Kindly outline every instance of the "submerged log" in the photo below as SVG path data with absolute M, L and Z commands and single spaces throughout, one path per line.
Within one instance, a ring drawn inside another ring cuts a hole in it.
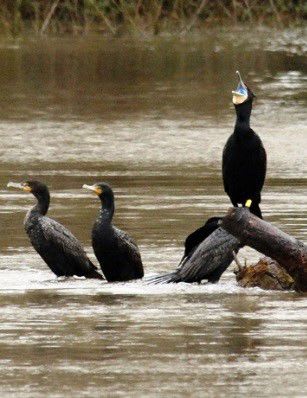
M 240 287 L 258 287 L 265 290 L 289 290 L 293 289 L 294 281 L 292 277 L 274 260 L 268 257 L 264 257 L 259 260 L 257 264 L 247 266 L 239 267 L 239 269 L 235 271 L 237 281 Z
M 251 214 L 248 208 L 231 208 L 223 220 L 222 227 L 238 239 L 242 245 L 247 245 L 268 256 L 275 260 L 287 271 L 294 281 L 294 289 L 305 292 L 307 291 L 307 247 L 304 243 L 285 233 L 269 223 Z

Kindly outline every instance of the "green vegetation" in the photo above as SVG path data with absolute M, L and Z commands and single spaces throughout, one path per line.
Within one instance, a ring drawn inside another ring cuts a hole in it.
M 196 29 L 219 24 L 240 24 L 244 23 L 261 24 L 267 24 L 282 27 L 291 23 L 302 24 L 307 18 L 307 4 L 305 0 L 49 0 L 0 0 L 0 32 L 16 36 L 29 31 L 39 33 L 63 33 L 67 32 L 75 34 L 97 31 L 114 35 L 123 33 L 156 34 L 163 31 L 184 33 Z

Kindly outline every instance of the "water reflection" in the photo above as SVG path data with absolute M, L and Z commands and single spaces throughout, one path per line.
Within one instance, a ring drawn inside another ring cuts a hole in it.
M 304 338 L 302 329 L 294 341 L 289 333 L 287 317 L 291 317 L 291 326 L 300 331 L 299 325 L 302 320 L 297 313 L 297 307 L 291 298 L 287 309 L 282 316 L 279 305 L 288 306 L 282 295 L 272 297 L 258 294 L 249 296 L 220 295 L 215 297 L 209 295 L 182 297 L 175 294 L 171 296 L 173 303 L 165 296 L 154 296 L 141 297 L 120 295 L 114 296 L 66 296 L 65 300 L 57 294 L 47 294 L 45 303 L 40 305 L 41 295 L 30 293 L 21 300 L 7 299 L 4 307 L 12 306 L 20 320 L 20 328 L 14 321 L 13 332 L 9 338 L 10 322 L 6 320 L 6 329 L 1 331 L 4 338 L 2 354 L 15 363 L 15 387 L 21 386 L 26 374 L 33 393 L 48 389 L 54 377 L 73 390 L 82 387 L 94 392 L 94 387 L 102 386 L 108 394 L 118 390 L 138 394 L 146 392 L 153 395 L 156 391 L 170 392 L 179 389 L 181 396 L 190 392 L 192 379 L 194 393 L 202 393 L 204 386 L 209 394 L 223 394 L 226 390 L 232 396 L 239 387 L 242 392 L 252 391 L 258 395 L 266 385 L 265 395 L 274 394 L 273 385 L 283 379 L 281 373 L 285 366 L 292 366 L 288 368 L 287 389 L 298 393 L 297 378 L 302 369 L 300 362 L 293 362 L 293 355 L 302 358 L 300 339 Z M 267 313 L 279 315 L 279 324 L 266 317 Z M 2 374 L 9 386 L 10 374 L 4 368 Z M 28 304 L 27 314 L 22 309 L 24 298 Z M 48 310 L 51 320 L 46 321 L 44 310 Z M 52 379 L 44 382 L 47 371 Z M 67 314 L 67 301 L 71 310 Z M 83 377 L 71 377 L 77 373 Z M 54 388 L 60 391 L 58 382 Z M 279 343 L 279 335 L 284 337 Z M 291 352 L 284 350 L 286 345 Z

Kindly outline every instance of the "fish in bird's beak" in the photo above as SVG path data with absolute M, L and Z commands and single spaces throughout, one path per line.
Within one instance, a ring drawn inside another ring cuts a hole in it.
M 82 188 L 87 189 L 92 191 L 98 195 L 100 195 L 102 192 L 102 188 L 95 184 L 94 185 L 90 185 L 84 184 L 82 187 Z
M 237 74 L 239 79 L 239 82 L 237 87 L 236 90 L 232 91 L 233 96 L 232 100 L 235 105 L 237 105 L 241 104 L 248 99 L 248 90 L 242 79 L 239 71 L 236 71 Z
M 7 187 L 15 188 L 17 189 L 21 189 L 25 191 L 26 192 L 31 192 L 31 187 L 26 183 L 21 183 L 9 182 L 7 185 Z

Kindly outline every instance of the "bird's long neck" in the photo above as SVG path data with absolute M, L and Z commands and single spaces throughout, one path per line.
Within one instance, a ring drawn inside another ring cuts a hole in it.
M 237 116 L 236 120 L 235 129 L 234 128 L 235 133 L 240 134 L 251 130 L 250 127 L 250 118 L 252 110 L 252 101 L 248 101 L 244 103 L 239 105 L 235 105 L 236 114 Z
M 111 224 L 113 217 L 115 209 L 114 203 L 114 199 L 112 198 L 101 198 L 101 204 L 100 215 L 101 221 L 107 224 Z
M 47 214 L 50 202 L 50 195 L 48 191 L 45 191 L 45 192 L 35 195 L 37 201 L 36 205 L 32 208 L 31 213 L 37 213 L 41 215 L 45 215 Z

